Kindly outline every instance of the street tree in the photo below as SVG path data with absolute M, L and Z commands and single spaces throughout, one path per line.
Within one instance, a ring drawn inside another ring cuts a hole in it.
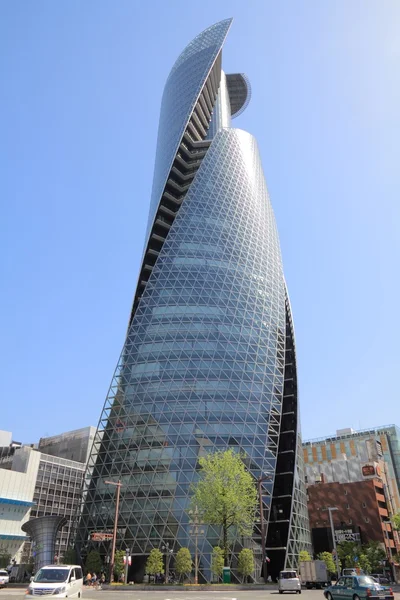
M 98 551 L 94 550 L 92 550 L 87 556 L 85 564 L 86 573 L 91 573 L 95 572 L 97 574 L 101 572 L 102 568 L 102 564 L 101 557 Z
M 218 525 L 222 527 L 224 556 L 225 566 L 229 565 L 229 557 L 228 534 L 231 528 L 235 528 L 240 535 L 244 536 L 252 534 L 257 504 L 257 494 L 255 482 L 251 474 L 247 471 L 240 455 L 230 450 L 213 453 L 199 459 L 201 469 L 199 482 L 193 487 L 192 508 L 197 507 L 201 511 L 203 521 L 208 524 Z
M 153 548 L 150 553 L 146 563 L 146 567 L 145 569 L 147 574 L 151 575 L 155 575 L 159 573 L 164 573 L 164 569 L 163 556 L 162 552 L 159 549 Z
M 77 557 L 76 552 L 74 548 L 68 548 L 65 552 L 63 558 L 63 563 L 67 565 L 72 565 L 77 564 Z
M 180 579 L 187 577 L 190 575 L 193 566 L 192 559 L 189 549 L 185 547 L 181 547 L 178 551 L 175 558 L 175 562 L 174 567 L 177 574 L 179 575 Z
M 349 568 L 357 566 L 357 558 L 361 553 L 361 546 L 354 542 L 346 541 L 338 543 L 337 548 L 338 556 L 344 568 Z
M 366 558 L 370 565 L 370 569 L 374 572 L 379 571 L 381 567 L 381 562 L 386 559 L 386 555 L 385 551 L 381 546 L 379 542 L 375 541 L 370 541 L 367 545 L 363 546 L 362 553 L 365 554 Z M 367 572 L 369 570 L 363 569 Z
M 119 581 L 121 576 L 124 572 L 124 557 L 126 556 L 126 552 L 123 550 L 118 550 L 115 552 L 114 561 L 114 580 Z
M 8 553 L 4 550 L 0 550 L 0 568 L 5 568 L 10 564 L 11 560 L 11 554 Z
M 306 550 L 301 550 L 299 554 L 299 561 L 311 561 L 311 557 L 310 553 Z
M 318 554 L 318 559 L 324 561 L 328 572 L 330 574 L 336 574 L 336 566 L 332 553 L 328 552 L 320 552 L 322 553 Z
M 243 584 L 247 579 L 249 577 L 254 573 L 254 558 L 253 551 L 248 548 L 243 548 L 240 552 L 238 558 L 238 572 L 242 575 L 243 579 Z
M 371 571 L 371 564 L 369 560 L 367 555 L 364 553 L 360 553 L 360 554 L 357 561 L 357 566 L 366 573 L 370 573 Z
M 214 575 L 220 578 L 222 574 L 224 565 L 224 550 L 218 546 L 213 548 L 211 562 L 211 570 Z

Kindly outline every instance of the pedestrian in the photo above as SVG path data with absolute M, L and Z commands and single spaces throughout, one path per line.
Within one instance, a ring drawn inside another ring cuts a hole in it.
M 86 585 L 90 586 L 91 584 L 92 576 L 90 572 L 88 572 L 86 576 Z

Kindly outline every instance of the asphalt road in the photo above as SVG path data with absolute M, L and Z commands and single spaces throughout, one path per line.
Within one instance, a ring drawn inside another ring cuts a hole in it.
M 220 591 L 201 591 L 197 592 L 193 591 L 170 591 L 166 590 L 154 591 L 108 591 L 84 589 L 84 599 L 87 600 L 265 600 L 267 596 L 271 596 L 270 600 L 278 600 L 279 595 L 276 590 L 268 591 L 244 590 Z M 29 598 L 22 589 L 2 589 L 0 592 L 0 600 L 20 600 Z M 325 600 L 321 590 L 303 590 L 300 600 Z M 291 597 L 295 600 L 298 596 L 294 594 L 285 593 L 284 596 Z M 395 593 L 395 600 L 400 600 L 400 593 Z

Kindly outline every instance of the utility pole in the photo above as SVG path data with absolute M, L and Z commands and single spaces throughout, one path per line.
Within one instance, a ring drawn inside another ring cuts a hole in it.
M 169 582 L 169 567 L 170 559 L 173 553 L 173 549 L 169 547 L 169 543 L 167 542 L 166 544 L 162 546 L 162 550 L 164 550 L 166 554 L 166 572 L 165 583 L 168 584 Z
M 320 509 L 323 511 L 328 511 L 329 515 L 330 525 L 333 543 L 333 546 L 335 554 L 335 558 L 338 580 L 340 577 L 340 571 L 339 560 L 338 556 L 337 549 L 335 534 L 333 521 L 332 514 L 333 511 L 337 511 L 339 509 L 336 507 L 328 507 Z
M 192 515 L 192 519 L 190 522 L 192 525 L 192 529 L 189 530 L 189 533 L 194 536 L 195 544 L 195 578 L 194 583 L 198 585 L 198 539 L 199 535 L 204 535 L 204 530 L 199 528 L 201 522 L 199 519 L 199 514 L 197 504 L 194 511 L 189 511 L 189 514 Z
M 125 566 L 125 583 L 127 586 L 128 582 L 128 577 L 129 565 L 130 549 L 128 548 L 126 549 Z
M 265 583 L 267 581 L 266 566 L 266 550 L 265 552 L 266 542 L 264 516 L 262 497 L 262 491 L 261 486 L 262 482 L 267 481 L 271 481 L 272 479 L 271 475 L 265 475 L 267 476 L 262 476 L 257 479 L 258 489 L 259 502 L 260 518 L 261 542 L 262 556 L 262 563 L 261 572 L 263 575 Z
M 110 565 L 110 583 L 114 582 L 114 569 L 115 555 L 117 532 L 117 525 L 118 521 L 119 509 L 120 489 L 122 484 L 119 479 L 118 482 L 106 481 L 103 483 L 116 486 L 116 501 L 114 523 L 113 536 L 112 545 Z

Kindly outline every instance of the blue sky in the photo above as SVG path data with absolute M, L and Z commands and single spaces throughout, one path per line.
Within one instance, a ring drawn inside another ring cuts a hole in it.
M 396 1 L 228 0 L 193 2 L 178 0 L 143 2 L 132 0 L 43 1 L 27 2 L 9 0 L 0 4 L 1 138 L 0 150 L 1 246 L 1 429 L 13 430 L 15 438 L 26 442 L 97 422 L 124 338 L 140 261 L 152 181 L 160 100 L 166 77 L 180 51 L 198 32 L 222 18 L 235 17 L 222 57 L 225 72 L 247 72 L 253 88 L 250 106 L 233 124 L 256 135 L 277 220 L 296 329 L 303 438 L 319 437 L 346 426 L 360 428 L 400 421 L 398 376 L 400 355 L 398 310 L 399 282 L 400 115 L 399 38 L 400 3 Z

